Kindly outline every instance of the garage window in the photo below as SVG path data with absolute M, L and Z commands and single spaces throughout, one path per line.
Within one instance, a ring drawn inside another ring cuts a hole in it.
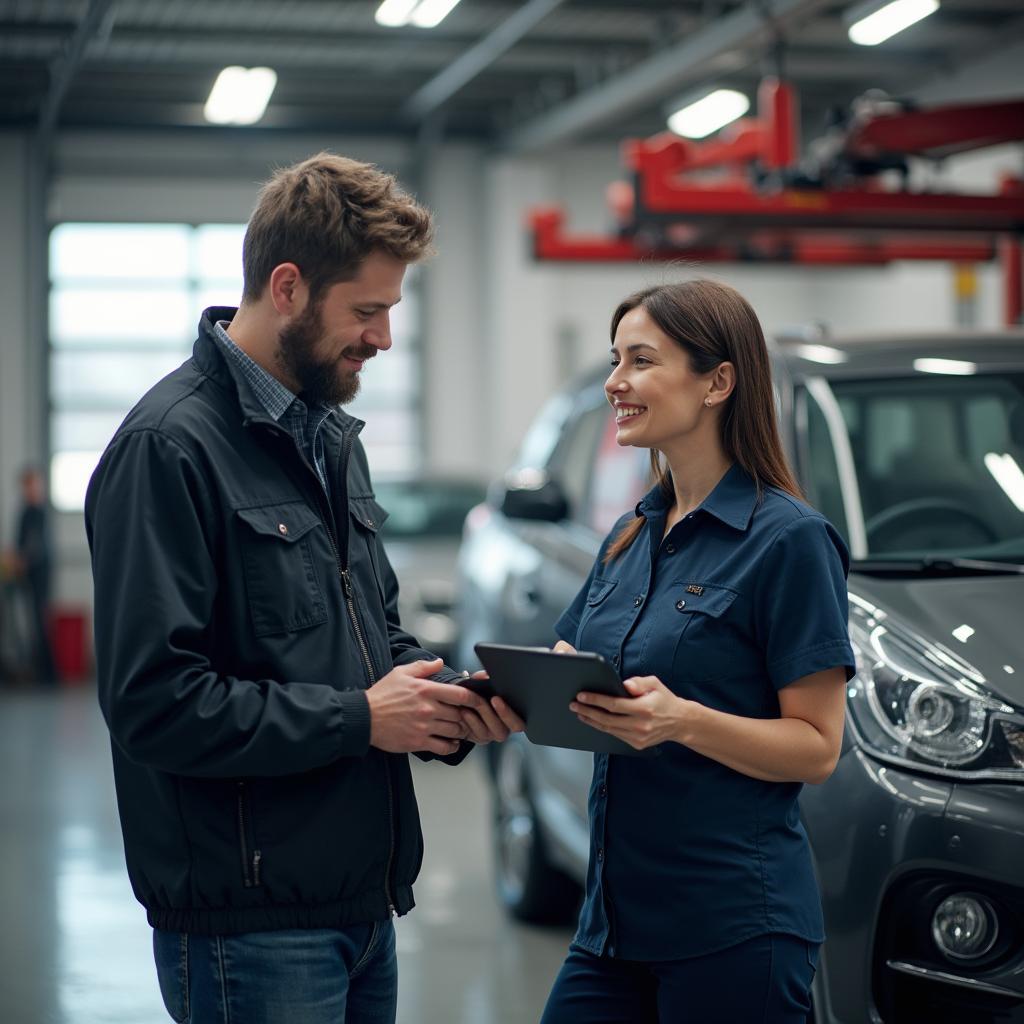
M 88 481 L 103 449 L 131 407 L 151 385 L 182 363 L 191 352 L 200 312 L 209 305 L 237 305 L 242 289 L 241 266 L 242 224 L 123 224 L 61 223 L 50 237 L 49 373 L 52 501 L 58 510 L 81 511 Z M 372 362 L 365 371 L 362 392 L 347 411 L 368 421 L 362 436 L 375 473 L 404 472 L 418 465 L 420 454 L 418 374 L 418 279 L 412 267 L 403 289 L 403 301 L 392 313 L 393 348 L 380 366 Z

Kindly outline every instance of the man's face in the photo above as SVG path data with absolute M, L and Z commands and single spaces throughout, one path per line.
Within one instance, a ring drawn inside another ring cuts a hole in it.
M 277 360 L 308 404 L 344 404 L 353 400 L 359 389 L 359 373 L 366 360 L 391 347 L 389 311 L 400 299 L 406 263 L 376 250 L 366 258 L 355 278 L 329 286 L 316 303 L 310 303 L 280 331 Z

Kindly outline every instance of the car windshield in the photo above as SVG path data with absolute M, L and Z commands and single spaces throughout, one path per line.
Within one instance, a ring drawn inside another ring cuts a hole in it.
M 1024 562 L 1024 374 L 933 376 L 922 374 L 904 378 L 832 381 L 827 388 L 812 389 L 807 405 L 806 478 L 812 502 L 850 539 L 855 558 L 925 560 L 937 557 Z M 848 498 L 854 477 L 861 508 L 862 527 Z
M 377 501 L 390 513 L 382 529 L 382 534 L 386 539 L 420 537 L 459 537 L 465 518 L 471 508 L 484 500 L 486 492 L 484 485 L 469 481 L 437 479 L 420 479 L 416 480 L 381 480 L 374 482 Z

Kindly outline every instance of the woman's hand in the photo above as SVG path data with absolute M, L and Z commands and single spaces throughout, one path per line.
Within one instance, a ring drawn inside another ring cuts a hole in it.
M 569 643 L 563 640 L 558 640 L 552 649 L 555 653 L 566 654 L 575 654 L 579 652 Z
M 655 675 L 626 679 L 623 684 L 632 697 L 628 698 L 617 698 L 590 692 L 579 693 L 570 707 L 584 723 L 616 737 L 637 749 L 645 749 L 669 740 L 680 742 L 685 731 L 688 709 L 693 703 L 675 695 Z

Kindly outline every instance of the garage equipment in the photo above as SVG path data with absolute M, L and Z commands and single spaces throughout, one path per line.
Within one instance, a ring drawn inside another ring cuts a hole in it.
M 623 159 L 632 180 L 613 183 L 606 194 L 619 229 L 612 236 L 568 234 L 561 207 L 534 208 L 529 215 L 534 255 L 539 260 L 602 262 L 677 258 L 712 261 L 772 261 L 805 264 L 884 264 L 894 260 L 1001 261 L 1004 275 L 1004 316 L 1008 325 L 1022 321 L 1022 248 L 1024 241 L 1024 179 L 1005 175 L 993 195 L 931 190 L 912 184 L 912 160 L 940 160 L 951 155 L 1024 138 L 1024 100 L 915 109 L 880 94 L 864 96 L 821 138 L 811 144 L 807 160 L 800 161 L 797 95 L 792 84 L 769 77 L 759 87 L 757 116 L 738 121 L 710 142 L 694 143 L 668 132 L 623 143 Z

